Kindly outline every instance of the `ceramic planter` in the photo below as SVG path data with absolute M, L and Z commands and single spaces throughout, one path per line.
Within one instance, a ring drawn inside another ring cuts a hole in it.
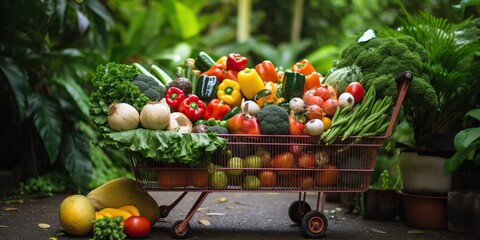
M 402 192 L 401 194 L 404 207 L 405 220 L 408 226 L 419 229 L 430 230 L 435 230 L 446 229 L 447 225 L 447 197 L 439 196 L 430 196 L 409 194 Z
M 386 190 L 378 189 L 370 189 L 365 192 L 364 196 L 365 212 L 363 217 L 366 219 L 378 221 L 392 221 L 396 219 L 397 215 L 398 207 L 398 203 L 399 199 L 398 194 L 395 190 L 391 189 L 384 189 Z
M 452 183 L 450 174 L 446 174 L 443 169 L 443 164 L 448 159 L 444 157 L 425 155 L 421 155 L 415 152 L 402 152 L 399 157 L 399 163 L 403 181 L 403 192 L 431 195 L 446 195 L 451 188 Z
M 452 191 L 448 193 L 448 230 L 455 232 L 465 233 L 472 234 L 480 234 L 480 191 Z

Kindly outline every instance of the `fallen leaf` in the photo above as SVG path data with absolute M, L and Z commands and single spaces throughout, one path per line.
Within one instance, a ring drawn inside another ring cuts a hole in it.
M 223 216 L 226 214 L 224 213 L 208 213 L 205 215 L 210 216 Z
M 55 237 L 50 237 L 49 240 L 57 240 L 57 238 Z
M 3 210 L 8 211 L 18 211 L 18 208 L 8 207 L 4 207 Z
M 4 225 L 0 225 L 0 228 L 6 228 L 10 226 Z
M 198 212 L 202 212 L 210 210 L 210 208 L 206 207 L 202 207 L 204 208 L 198 208 L 197 210 Z
M 210 221 L 206 218 L 204 217 L 200 217 L 198 221 L 200 223 L 207 226 L 211 225 Z
M 375 233 L 380 233 L 383 234 L 387 232 L 383 231 L 373 228 L 370 229 L 370 230 Z
M 50 225 L 45 223 L 39 223 L 38 226 L 43 229 L 47 229 L 50 228 Z
M 223 203 L 227 202 L 228 199 L 225 197 L 221 197 L 223 198 L 218 198 L 216 201 L 219 203 Z
M 408 233 L 411 234 L 415 235 L 424 234 L 425 232 L 421 230 L 415 229 L 411 229 L 413 230 L 409 230 Z

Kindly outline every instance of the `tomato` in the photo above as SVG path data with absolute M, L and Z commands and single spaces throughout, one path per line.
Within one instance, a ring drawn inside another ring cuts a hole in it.
M 314 186 L 314 178 L 310 176 L 304 176 L 303 178 L 302 176 L 299 182 L 299 187 L 303 189 L 312 189 Z
M 327 101 L 326 100 L 331 98 L 331 93 L 328 87 L 328 85 L 323 85 L 321 86 L 315 90 L 314 95 L 314 96 L 318 96 L 322 98 L 323 101 Z
M 144 238 L 149 234 L 151 227 L 151 222 L 144 216 L 130 216 L 124 223 L 124 227 L 123 232 L 130 238 Z
M 306 115 L 308 119 L 321 119 L 325 114 L 323 108 L 317 105 L 311 105 L 307 107 L 306 111 Z
M 292 168 L 295 166 L 295 162 L 294 155 L 290 152 L 283 152 L 285 153 L 281 153 L 274 156 L 272 160 L 272 166 L 275 168 Z M 290 171 L 278 171 L 278 174 L 281 175 L 286 175 L 290 173 Z
M 315 178 L 315 182 L 316 186 L 324 187 L 326 186 L 330 186 L 336 183 L 340 177 L 340 172 L 337 167 L 331 164 L 326 164 L 321 168 L 326 170 L 322 171 L 317 171 Z
M 345 92 L 351 93 L 354 98 L 355 102 L 355 103 L 359 103 L 363 101 L 363 96 L 364 98 L 365 91 L 361 83 L 357 82 L 353 82 L 349 84 L 345 90 Z
M 297 121 L 295 116 L 289 116 L 289 135 L 303 135 L 304 131 L 304 124 L 301 122 Z
M 207 169 L 192 169 L 191 168 L 189 177 L 190 179 L 190 183 L 192 186 L 201 188 L 208 187 L 209 185 L 209 174 Z
M 276 186 L 277 182 L 276 173 L 273 171 L 262 171 L 259 173 L 259 177 L 261 185 L 262 186 L 267 187 L 271 187 Z
M 315 158 L 313 154 L 307 153 L 303 152 L 305 153 L 301 153 L 298 157 L 298 166 L 302 168 L 310 168 L 314 167 L 315 163 Z
M 183 187 L 188 186 L 189 182 L 189 177 L 188 175 L 189 171 L 184 169 L 177 169 L 172 168 L 168 169 L 162 169 L 158 170 L 158 177 L 159 185 L 162 187 L 168 188 L 175 187 Z
M 249 134 L 260 135 L 260 127 L 257 118 L 253 116 L 246 114 L 240 113 L 233 116 L 233 117 L 228 120 L 227 126 L 230 133 L 235 134 Z

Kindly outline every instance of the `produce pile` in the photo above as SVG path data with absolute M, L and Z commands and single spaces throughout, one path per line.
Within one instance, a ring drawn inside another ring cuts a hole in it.
M 122 150 L 169 163 L 182 163 L 194 166 L 200 164 L 202 156 L 210 155 L 218 149 L 225 149 L 225 140 L 217 134 L 284 135 L 304 135 L 319 136 L 319 143 L 330 144 L 340 138 L 344 140 L 350 136 L 374 136 L 384 134 L 389 122 L 393 102 L 391 95 L 377 96 L 375 88 L 365 89 L 361 81 L 363 77 L 361 69 L 354 65 L 335 70 L 325 79 L 306 58 L 285 69 L 276 66 L 269 60 L 253 64 L 249 63 L 248 59 L 235 52 L 214 60 L 205 52 L 200 52 L 196 58 L 187 58 L 184 66 L 177 66 L 175 77 L 170 76 L 156 65 L 151 65 L 149 70 L 137 63 L 130 65 L 114 63 L 98 66 L 96 74 L 92 82 L 96 90 L 92 93 L 90 113 L 93 121 L 98 127 L 99 131 L 97 142 L 101 145 L 110 145 Z

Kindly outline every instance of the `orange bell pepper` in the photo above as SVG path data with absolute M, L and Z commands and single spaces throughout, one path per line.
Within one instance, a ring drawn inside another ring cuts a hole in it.
M 255 69 L 260 76 L 264 82 L 270 82 L 277 83 L 279 79 L 276 69 L 272 62 L 268 60 L 266 60 L 261 63 L 257 64 L 255 67 Z
M 306 59 L 303 59 L 303 60 L 294 64 L 291 70 L 294 72 L 297 72 L 307 76 L 316 71 L 312 64 Z
M 309 90 L 312 89 L 317 88 L 321 86 L 321 78 L 323 77 L 320 73 L 314 72 L 309 75 L 307 75 L 305 80 L 304 87 L 304 93 Z

